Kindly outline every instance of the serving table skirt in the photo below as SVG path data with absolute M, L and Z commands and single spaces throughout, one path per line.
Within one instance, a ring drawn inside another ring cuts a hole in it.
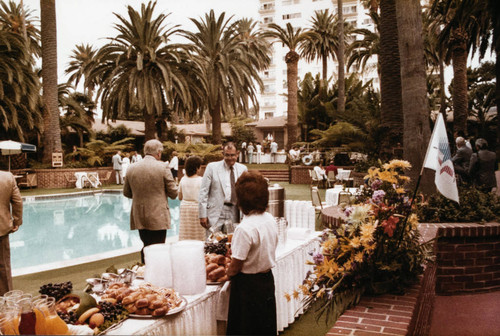
M 199 295 L 185 296 L 188 302 L 186 309 L 178 314 L 156 319 L 127 319 L 119 326 L 107 332 L 108 335 L 217 335 L 217 315 L 221 320 L 220 311 L 227 311 L 228 297 L 221 292 L 222 285 L 211 285 L 206 287 L 205 292 Z M 284 244 L 277 247 L 277 266 L 272 269 L 275 280 L 277 313 L 277 326 L 278 332 L 282 331 L 298 317 L 303 312 L 300 301 L 294 300 L 287 301 L 284 294 L 290 293 L 301 285 L 308 271 L 313 269 L 311 265 L 306 265 L 306 260 L 312 260 L 310 253 L 319 248 L 319 232 L 314 232 L 304 240 L 289 240 Z

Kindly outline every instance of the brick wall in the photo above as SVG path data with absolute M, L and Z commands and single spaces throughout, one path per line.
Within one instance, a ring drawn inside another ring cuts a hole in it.
M 443 224 L 438 230 L 437 255 L 437 265 L 436 294 L 451 294 L 480 292 L 500 290 L 500 223 L 489 223 L 487 224 Z
M 98 172 L 100 177 L 104 177 L 107 171 L 113 172 L 112 167 L 101 167 L 99 168 L 67 168 L 58 169 L 60 168 L 52 169 L 31 169 L 28 171 L 35 173 L 37 177 L 37 187 L 46 189 L 61 188 L 75 188 L 75 182 L 69 182 L 66 178 L 74 178 L 74 172 Z M 113 173 L 108 183 L 114 181 Z M 102 184 L 106 184 L 104 180 Z

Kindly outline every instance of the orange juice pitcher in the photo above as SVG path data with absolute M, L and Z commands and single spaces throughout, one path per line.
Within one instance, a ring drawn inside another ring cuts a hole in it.
M 45 325 L 46 323 L 46 318 L 49 314 L 49 312 L 47 304 L 47 300 L 46 298 L 44 299 L 39 299 L 34 301 L 33 304 L 33 309 L 35 313 L 36 317 L 35 329 L 36 335 L 43 335 L 47 334 Z
M 68 327 L 66 323 L 59 317 L 56 311 L 55 304 L 55 299 L 49 298 L 47 301 L 47 308 L 48 314 L 45 318 L 45 327 L 46 335 L 68 335 Z

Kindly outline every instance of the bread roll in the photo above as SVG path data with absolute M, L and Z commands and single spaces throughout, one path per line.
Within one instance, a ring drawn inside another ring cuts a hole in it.
M 207 274 L 211 272 L 219 267 L 218 264 L 214 263 L 211 263 L 206 266 L 206 270 Z
M 209 273 L 208 278 L 208 279 L 212 281 L 216 281 L 219 277 L 220 278 L 225 275 L 225 269 L 223 266 L 219 266 L 218 268 L 213 271 Z
M 150 302 L 148 306 L 149 309 L 154 310 L 160 308 L 164 306 L 164 304 L 162 300 L 155 300 Z
M 153 310 L 152 315 L 155 316 L 162 316 L 166 315 L 168 311 L 168 307 L 164 306 Z
M 144 308 L 138 308 L 135 313 L 135 314 L 140 315 L 151 315 L 152 311 L 146 307 L 142 307 Z
M 221 266 L 225 266 L 225 261 L 226 257 L 223 255 L 219 255 L 216 257 L 217 263 L 217 264 Z
M 138 299 L 135 303 L 135 305 L 138 309 L 148 307 L 149 303 L 149 301 L 145 298 L 140 298 L 142 299 Z

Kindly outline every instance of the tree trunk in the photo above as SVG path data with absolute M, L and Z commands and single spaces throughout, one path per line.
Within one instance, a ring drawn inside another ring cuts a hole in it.
M 344 30 L 343 7 L 343 0 L 337 0 L 338 10 L 338 32 L 339 36 L 338 45 L 338 56 L 337 54 L 338 62 L 338 94 L 337 109 L 338 113 L 342 114 L 345 110 L 345 64 Z
M 221 104 L 220 99 L 218 99 L 216 104 L 212 112 L 211 111 L 212 125 L 212 144 L 222 144 L 222 140 L 221 121 L 222 123 L 221 114 L 222 114 L 221 109 Z
M 497 157 L 500 157 L 500 113 L 499 109 L 500 101 L 500 35 L 500 27 L 496 27 L 495 28 L 497 37 L 495 46 L 496 60 L 495 68 L 496 76 L 496 83 L 495 98 L 496 102 L 495 104 L 497 108 L 497 139 L 496 143 L 497 153 Z M 497 19 L 499 23 L 496 26 L 500 26 L 500 19 Z M 500 5 L 497 7 L 500 8 Z
M 380 36 L 380 52 L 379 56 L 380 72 L 381 102 L 381 126 L 385 135 L 382 141 L 381 158 L 386 159 L 392 156 L 392 148 L 402 143 L 403 127 L 402 99 L 401 94 L 401 84 L 400 61 L 398 42 L 398 32 L 395 0 L 380 0 L 380 22 L 379 26 Z
M 148 113 L 144 110 L 143 114 L 144 118 L 145 126 L 145 141 L 151 140 L 156 138 L 156 116 Z
M 288 149 L 297 141 L 298 131 L 297 133 L 298 125 L 298 102 L 297 98 L 298 86 L 297 82 L 298 72 L 298 66 L 299 56 L 296 52 L 292 50 L 286 54 L 285 59 L 287 66 L 287 87 L 288 93 L 287 116 L 287 143 L 285 147 Z
M 325 82 L 326 82 L 327 78 L 327 63 L 328 59 L 327 55 L 323 55 L 322 58 L 322 77 Z
M 445 89 L 446 91 L 445 85 L 446 85 L 445 81 L 444 72 L 444 63 L 440 56 L 439 59 L 439 67 L 440 75 L 439 73 L 440 87 L 440 112 L 443 116 L 443 120 L 444 120 L 446 125 L 447 120 L 446 109 L 446 96 Z
M 59 115 L 58 102 L 57 73 L 57 40 L 55 0 L 40 0 L 41 16 L 42 63 L 43 105 L 44 131 L 43 132 L 43 155 L 42 162 L 47 163 L 51 163 L 52 159 L 52 153 L 57 152 L 62 152 Z
M 467 86 L 467 59 L 468 55 L 466 43 L 466 39 L 459 37 L 466 33 L 457 30 L 454 32 L 455 38 L 455 42 L 452 47 L 452 60 L 454 77 L 453 78 L 453 90 L 452 94 L 454 115 L 453 127 L 454 133 L 461 131 L 467 135 L 468 100 L 467 93 L 468 93 Z
M 422 22 L 421 9 L 419 0 L 397 0 L 397 15 L 400 57 L 401 63 L 402 103 L 404 119 L 404 131 L 403 135 L 404 151 L 404 158 L 411 163 L 412 168 L 410 176 L 414 182 L 419 175 L 425 156 L 428 142 L 430 138 L 429 113 L 427 93 L 427 85 L 424 59 L 424 50 L 422 34 Z M 422 183 L 422 190 L 424 190 L 429 183 Z

